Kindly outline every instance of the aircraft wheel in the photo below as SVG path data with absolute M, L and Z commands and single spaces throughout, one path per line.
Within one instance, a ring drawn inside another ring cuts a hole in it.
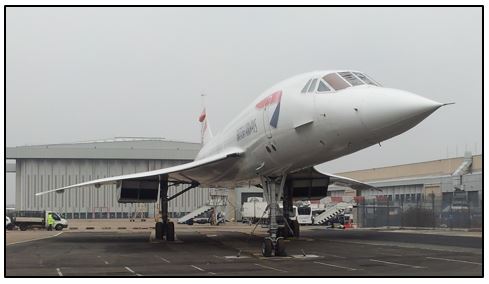
M 163 239 L 164 231 L 164 224 L 161 222 L 157 222 L 155 226 L 155 238 L 159 240 Z
M 262 245 L 262 255 L 266 257 L 271 257 L 272 255 L 273 245 L 271 239 L 267 239 L 269 238 L 265 239 Z
M 276 243 L 275 250 L 275 256 L 286 256 L 285 245 L 285 240 L 283 238 L 279 238 Z
M 174 241 L 175 239 L 175 235 L 174 224 L 173 222 L 169 222 L 167 223 L 166 234 L 166 240 L 169 241 Z

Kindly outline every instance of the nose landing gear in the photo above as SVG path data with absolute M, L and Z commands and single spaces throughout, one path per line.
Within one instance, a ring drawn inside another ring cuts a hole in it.
M 285 183 L 285 175 L 281 177 L 273 179 L 265 176 L 261 176 L 262 186 L 264 191 L 264 195 L 269 205 L 270 210 L 269 219 L 269 236 L 264 239 L 262 246 L 262 255 L 266 257 L 275 256 L 286 256 L 284 237 L 281 235 L 285 228 L 279 228 L 277 221 L 277 217 L 282 217 L 279 209 L 278 202 L 281 198 Z M 280 184 L 276 183 L 280 180 Z

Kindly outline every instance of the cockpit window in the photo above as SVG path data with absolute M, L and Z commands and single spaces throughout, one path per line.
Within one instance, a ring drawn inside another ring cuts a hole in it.
M 363 82 L 350 72 L 339 72 L 338 74 L 347 81 L 353 86 L 362 85 L 363 83 Z
M 330 88 L 323 82 L 325 81 L 320 80 L 318 87 L 318 90 L 316 91 L 321 92 L 325 92 L 330 91 Z
M 309 87 L 310 83 L 312 79 L 309 79 L 306 84 L 301 91 L 301 93 L 306 93 Z
M 316 78 L 314 79 L 313 79 L 310 86 L 308 90 L 308 92 L 311 92 L 315 89 L 317 80 L 319 79 Z
M 336 90 L 340 90 L 343 89 L 350 87 L 350 84 L 349 84 L 336 73 L 331 73 L 323 77 L 323 78 L 330 86 Z
M 367 84 L 374 85 L 374 86 L 378 86 L 380 84 L 378 84 L 368 77 L 368 76 L 361 73 L 355 72 L 352 73 L 355 75 L 359 78 L 364 82 Z

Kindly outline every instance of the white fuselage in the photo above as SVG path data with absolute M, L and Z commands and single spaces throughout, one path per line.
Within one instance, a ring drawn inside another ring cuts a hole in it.
M 297 76 L 279 83 L 262 93 L 252 104 L 247 107 L 216 136 L 203 146 L 197 157 L 201 159 L 230 148 L 238 148 L 244 151 L 244 157 L 214 180 L 220 183 L 226 180 L 233 184 L 254 179 L 259 175 L 268 176 L 277 176 L 332 160 L 370 146 L 400 134 L 416 125 L 442 105 L 433 101 L 405 91 L 366 84 L 352 86 L 336 91 L 330 86 L 331 91 L 320 92 L 316 90 L 305 93 L 301 92 L 308 80 L 316 78 L 320 79 L 327 74 L 340 71 L 318 71 Z M 279 105 L 279 111 L 275 110 Z

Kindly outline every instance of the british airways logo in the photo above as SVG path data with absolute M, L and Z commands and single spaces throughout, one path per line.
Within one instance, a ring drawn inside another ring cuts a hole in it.
M 257 109 L 261 109 L 266 108 L 266 110 L 269 114 L 272 113 L 270 121 L 270 125 L 275 128 L 277 128 L 280 110 L 280 106 L 282 94 L 282 90 L 275 92 L 262 100 L 258 103 L 257 102 L 256 107 Z

